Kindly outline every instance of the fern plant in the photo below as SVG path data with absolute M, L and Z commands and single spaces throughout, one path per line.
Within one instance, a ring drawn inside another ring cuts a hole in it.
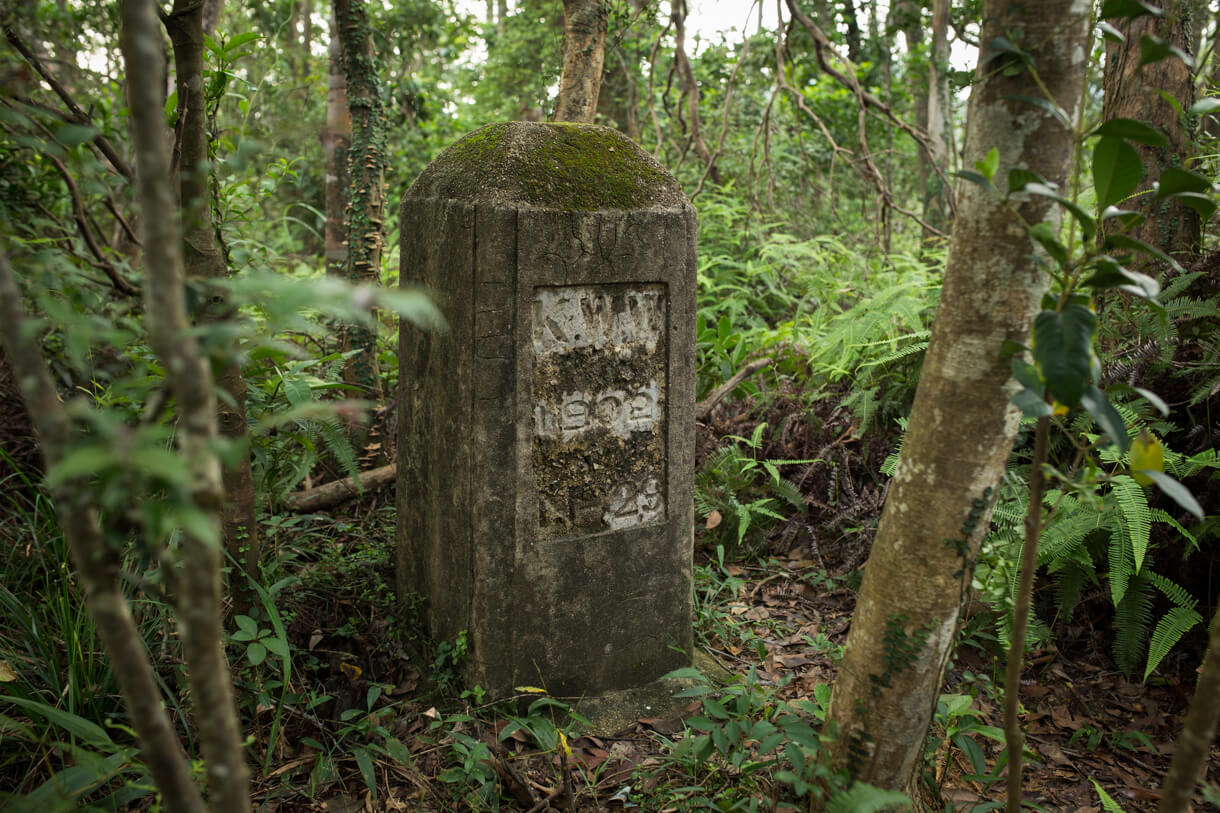
M 712 454 L 695 477 L 695 499 L 697 512 L 707 520 L 706 527 L 715 533 L 718 541 L 730 554 L 753 548 L 759 543 L 764 532 L 776 522 L 787 518 L 781 512 L 785 505 L 799 512 L 805 512 L 805 502 L 798 486 L 780 472 L 780 466 L 808 464 L 815 460 L 778 460 L 760 459 L 766 423 L 760 423 L 749 438 L 731 436 L 735 443 Z

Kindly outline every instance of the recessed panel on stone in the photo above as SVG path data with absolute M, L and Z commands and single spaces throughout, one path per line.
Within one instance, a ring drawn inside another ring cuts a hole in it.
M 667 381 L 666 292 L 663 283 L 536 287 L 532 302 L 532 347 L 534 355 L 532 457 L 540 539 L 594 534 L 662 521 L 666 518 L 665 426 Z

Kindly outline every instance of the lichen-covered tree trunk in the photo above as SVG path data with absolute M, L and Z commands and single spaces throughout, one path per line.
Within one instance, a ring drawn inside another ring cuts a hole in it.
M 1184 110 L 1194 102 L 1194 89 L 1191 71 L 1180 58 L 1171 57 L 1140 66 L 1141 40 L 1145 35 L 1161 38 L 1183 51 L 1189 51 L 1192 44 L 1187 32 L 1188 3 L 1169 2 L 1166 17 L 1144 15 L 1122 23 L 1119 28 L 1126 38 L 1122 43 L 1107 42 L 1104 78 L 1103 119 L 1128 118 L 1153 124 L 1168 136 L 1169 147 L 1156 147 L 1140 144 L 1134 145 L 1144 164 L 1145 176 L 1137 190 L 1138 197 L 1123 208 L 1136 208 L 1146 202 L 1145 195 L 1166 168 L 1182 164 L 1191 154 L 1191 139 L 1178 113 L 1162 94 L 1177 100 Z M 1163 250 L 1185 263 L 1199 252 L 1201 236 L 1199 214 L 1174 197 L 1155 204 L 1150 217 L 1131 235 Z
M 368 12 L 363 0 L 334 0 L 334 12 L 341 44 L 347 98 L 352 127 L 352 138 L 348 164 L 351 182 L 347 224 L 347 278 L 353 284 L 378 284 L 385 236 L 385 195 L 383 185 L 385 154 L 385 127 L 379 75 Z M 376 400 L 382 396 L 377 355 L 377 337 L 374 327 L 354 324 L 343 327 L 343 351 L 358 350 L 344 370 L 344 380 L 358 388 L 365 397 Z M 362 444 L 362 433 L 358 431 L 353 439 Z
M 597 109 L 604 59 L 608 20 L 607 6 L 600 0 L 563 0 L 564 24 L 563 68 L 554 117 L 554 121 L 592 123 Z
M 178 410 L 177 445 L 191 482 L 191 500 L 209 521 L 218 521 L 224 498 L 220 464 L 216 455 L 216 397 L 210 368 L 191 332 L 185 306 L 183 244 L 174 213 L 178 210 L 169 179 L 169 150 L 165 139 L 161 89 L 147 78 L 157 76 L 161 53 L 161 32 L 154 0 L 122 0 L 119 5 L 122 25 L 121 43 L 126 66 L 143 233 L 145 280 L 145 309 L 150 345 L 161 361 Z M 210 801 L 216 809 L 241 813 L 250 809 L 249 778 L 231 680 L 222 647 L 220 551 L 216 543 L 184 529 L 180 545 L 181 566 L 175 574 L 174 599 L 182 650 L 188 667 L 193 706 L 207 772 Z M 201 74 L 191 73 L 178 77 L 182 88 L 201 81 Z
M 229 276 L 227 260 L 218 242 L 211 209 L 211 178 L 209 170 L 206 105 L 203 76 L 204 5 L 192 0 L 177 0 L 165 23 L 173 48 L 180 117 L 179 166 L 179 202 L 183 215 L 183 256 L 187 278 L 207 283 Z M 255 490 L 248 450 L 233 465 L 224 466 L 223 479 L 226 502 L 221 518 L 225 551 L 243 570 L 234 572 L 230 587 L 236 613 L 246 613 L 257 598 L 249 582 L 260 578 L 260 549 Z M 246 409 L 246 386 L 236 346 L 217 374 L 217 383 L 229 398 L 216 400 L 218 428 L 223 439 L 249 450 L 249 439 Z M 224 321 L 227 310 L 221 295 L 210 295 L 197 316 L 204 323 Z
M 348 156 L 351 142 L 352 126 L 348 104 L 340 38 L 332 19 L 332 33 L 329 48 L 329 68 L 326 122 L 322 140 L 326 163 L 325 194 L 326 211 L 325 230 L 325 256 L 327 273 L 342 278 L 347 274 L 347 247 L 346 216 L 350 193 L 350 175 L 348 171 Z
M 837 764 L 848 767 L 856 778 L 887 788 L 916 789 L 918 760 L 956 636 L 961 606 L 1017 428 L 1020 414 L 1010 405 L 1009 364 L 1003 351 L 1005 340 L 1023 341 L 1048 278 L 1029 258 L 1036 248 L 1014 215 L 983 188 L 970 184 L 963 189 L 953 228 L 943 290 L 904 445 L 868 562 L 841 669 L 833 690 L 827 721 L 840 732 L 831 754 Z M 965 161 L 972 164 L 996 147 L 1000 155 L 999 183 L 1015 165 L 1031 169 L 1052 182 L 1062 182 L 1068 171 L 1074 136 L 1046 112 L 1015 97 L 1042 95 L 1041 86 L 1075 119 L 1080 108 L 1090 6 L 1080 0 L 1052 0 L 1032 5 L 1013 0 L 989 0 L 985 5 L 982 44 L 1003 35 L 1031 53 L 1039 81 L 1026 69 L 1002 71 L 1004 56 L 984 47 L 969 109 Z M 1041 198 L 1016 203 L 1026 222 L 1057 221 L 1059 213 Z

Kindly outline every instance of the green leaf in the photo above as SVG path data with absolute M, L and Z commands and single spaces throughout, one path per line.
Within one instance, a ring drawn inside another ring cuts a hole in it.
M 1124 118 L 1113 118 L 1101 124 L 1095 131 L 1096 135 L 1116 137 L 1143 144 L 1160 147 L 1169 147 L 1169 140 L 1160 130 L 1145 122 Z
M 1072 124 L 1067 112 L 1061 107 L 1047 99 L 1042 97 L 1016 94 L 1005 96 L 1005 99 L 1025 103 L 1035 107 L 1049 114 L 1066 129 L 1071 130 Z
M 250 664 L 256 666 L 262 663 L 265 659 L 267 655 L 267 649 L 262 643 L 256 642 L 252 642 L 248 647 L 246 651 L 247 659 Z
M 1074 303 L 1057 312 L 1044 310 L 1036 316 L 1033 329 L 1033 354 L 1051 393 L 1059 403 L 1070 408 L 1078 407 L 1089 375 L 1092 337 L 1096 324 L 1096 317 L 1087 307 Z
M 1161 61 L 1172 56 L 1179 58 L 1188 68 L 1194 68 L 1194 60 L 1190 55 L 1170 43 L 1168 40 L 1148 35 L 1142 35 L 1140 41 L 1140 58 L 1139 67 Z
M 1121 43 L 1125 41 L 1125 37 L 1119 30 L 1109 23 L 1104 21 L 1100 21 L 1097 26 L 1102 35 L 1107 41 L 1115 43 Z
M 1068 249 L 1058 240 L 1056 229 L 1052 227 L 1050 223 L 1041 220 L 1029 229 L 1030 236 L 1041 245 L 1060 267 L 1064 268 L 1068 265 L 1069 257 Z
M 1104 208 L 1100 218 L 1104 221 L 1113 218 L 1117 218 L 1121 226 L 1128 229 L 1136 227 L 1145 221 L 1146 217 L 1140 212 L 1122 209 L 1112 205 Z
M 1158 198 L 1170 197 L 1184 192 L 1203 193 L 1210 193 L 1212 189 L 1212 183 L 1207 177 L 1181 167 L 1170 167 L 1163 171 L 1158 181 L 1156 194 Z
M 100 445 L 90 445 L 84 447 L 72 449 L 56 464 L 51 468 L 46 477 L 47 487 L 53 489 L 74 479 L 94 476 L 120 463 L 112 448 Z
M 1209 97 L 1200 100 L 1193 104 L 1187 111 L 1192 114 L 1207 114 L 1220 109 L 1220 97 Z
M 1081 396 L 1080 403 L 1085 409 L 1100 429 L 1104 432 L 1121 452 L 1126 452 L 1129 442 L 1124 421 L 1121 416 L 1106 397 L 1104 393 L 1093 384 L 1088 384 Z
M 1009 194 L 1014 194 L 1023 190 L 1028 183 L 1039 183 L 1046 184 L 1045 180 L 1037 173 L 1025 168 L 1018 167 L 1010 170 L 1008 176 L 1008 190 Z
M 974 165 L 989 183 L 993 183 L 997 172 L 1000 158 L 998 148 L 992 147 L 983 160 L 974 162 Z
M 73 124 L 67 124 L 55 130 L 55 137 L 58 142 L 66 147 L 74 147 L 91 140 L 99 133 L 98 129 L 89 125 Z
M 70 712 L 33 700 L 7 695 L 3 699 L 7 702 L 21 707 L 44 718 L 49 722 L 92 746 L 112 750 L 115 744 L 106 731 L 96 724 Z
M 1013 396 L 1012 403 L 1018 407 L 1026 417 L 1035 418 L 1052 415 L 1053 411 L 1051 405 L 1047 403 L 1045 399 L 1036 392 L 1024 387 Z
M 1179 273 L 1183 273 L 1183 270 L 1176 260 L 1160 249 L 1142 241 L 1124 234 L 1114 234 L 1108 236 L 1103 243 L 1103 248 L 1116 247 L 1151 256 L 1166 264 Z
M 1157 394 L 1147 389 L 1138 387 L 1133 387 L 1134 391 L 1140 395 L 1157 409 L 1163 416 L 1168 417 L 1170 411 L 1166 402 Z
M 372 756 L 366 748 L 362 747 L 355 747 L 350 751 L 358 766 L 372 800 L 375 802 L 378 797 L 376 778 Z
M 1057 202 L 1070 212 L 1075 219 L 1079 222 L 1086 235 L 1095 234 L 1096 228 L 1095 220 L 1078 205 L 1062 197 L 1052 185 L 1040 183 L 1028 183 L 1025 187 L 1025 192 L 1048 198 Z
M 1154 299 L 1160 290 L 1159 283 L 1151 277 L 1142 273 L 1129 270 L 1111 257 L 1102 255 L 1094 260 L 1095 272 L 1082 283 L 1085 287 L 1102 288 L 1118 288 L 1146 299 Z
M 248 615 L 240 614 L 234 617 L 235 622 L 240 631 L 253 637 L 257 637 L 257 622 Z
M 261 33 L 251 31 L 236 35 L 225 43 L 224 48 L 226 52 L 231 51 L 247 43 L 261 38 Z
M 1103 20 L 1117 18 L 1131 18 L 1149 14 L 1160 17 L 1164 15 L 1164 11 L 1160 8 L 1149 4 L 1141 0 L 1105 0 L 1098 18 Z
M 1108 206 L 1124 200 L 1138 185 L 1142 175 L 1142 163 L 1136 150 L 1123 139 L 1105 135 L 1098 142 L 1094 149 L 1092 168 L 1098 206 L 1103 209 Z
M 1204 512 L 1200 505 L 1187 488 L 1168 474 L 1151 470 L 1143 470 L 1143 474 L 1151 478 L 1160 490 L 1201 521 L 1204 519 Z
M 982 174 L 966 170 L 961 170 L 954 173 L 956 176 L 981 186 L 990 191 L 998 191 L 992 182 Z
M 1181 203 L 1197 212 L 1200 216 L 1201 221 L 1205 222 L 1209 220 L 1216 210 L 1218 205 L 1216 200 L 1208 195 L 1198 193 L 1184 192 L 1173 196 Z
M 287 642 L 281 638 L 269 636 L 261 639 L 261 643 L 272 653 L 280 657 L 288 657 L 290 653 L 290 648 Z
M 447 324 L 443 316 L 427 293 L 419 289 L 377 289 L 376 300 L 380 306 L 395 313 L 408 322 L 422 329 L 443 332 L 447 330 Z
M 1036 394 L 1044 390 L 1045 385 L 1037 371 L 1036 367 L 1019 358 L 1013 358 L 1010 362 L 1013 377 L 1025 387 Z

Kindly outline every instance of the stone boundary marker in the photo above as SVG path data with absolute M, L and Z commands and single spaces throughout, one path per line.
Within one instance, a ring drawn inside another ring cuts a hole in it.
M 401 212 L 401 281 L 430 288 L 451 329 L 442 335 L 401 327 L 397 577 L 399 596 L 423 595 L 430 632 L 440 641 L 467 633 L 466 679 L 496 698 L 512 694 L 517 686 L 539 686 L 558 696 L 582 696 L 639 686 L 690 662 L 694 436 L 695 214 L 674 180 L 640 147 L 614 130 L 596 126 L 516 122 L 486 126 L 462 138 L 438 157 L 409 188 Z

